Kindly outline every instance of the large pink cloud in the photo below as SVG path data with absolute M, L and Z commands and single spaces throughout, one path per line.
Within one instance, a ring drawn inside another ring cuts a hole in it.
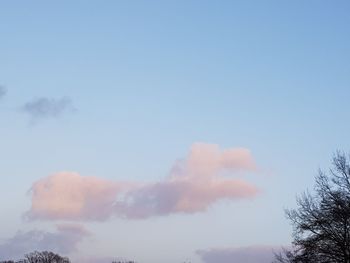
M 254 197 L 258 191 L 256 187 L 237 176 L 228 178 L 228 175 L 239 175 L 243 172 L 254 172 L 257 168 L 249 150 L 242 148 L 236 148 L 221 150 L 217 145 L 211 144 L 197 143 L 192 146 L 186 159 L 178 160 L 172 168 L 170 174 L 164 179 L 158 182 L 148 183 L 123 182 L 106 180 L 95 177 L 84 177 L 76 173 L 66 172 L 58 173 L 42 179 L 34 183 L 32 187 L 32 206 L 27 216 L 33 219 L 40 219 L 103 220 L 113 216 L 128 218 L 147 218 L 153 216 L 167 215 L 175 213 L 192 213 L 204 211 L 211 205 L 220 200 L 227 199 L 231 200 Z
M 94 177 L 83 177 L 77 173 L 67 172 L 61 172 L 42 179 L 34 183 L 31 190 L 32 196 L 32 205 L 31 209 L 26 215 L 30 218 L 63 219 L 81 219 L 100 220 L 110 217 L 112 213 L 112 209 L 115 199 L 121 188 L 126 186 L 123 183 L 106 180 Z

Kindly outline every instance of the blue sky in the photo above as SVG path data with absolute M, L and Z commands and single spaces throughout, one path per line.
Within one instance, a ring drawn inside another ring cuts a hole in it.
M 6 242 L 20 230 L 54 231 L 56 223 L 70 223 L 69 219 L 24 221 L 21 215 L 31 207 L 30 187 L 38 180 L 63 171 L 76 172 L 83 176 L 93 176 L 108 180 L 157 181 L 167 176 L 175 160 L 186 157 L 191 146 L 197 142 L 216 144 L 222 149 L 241 147 L 249 149 L 259 169 L 256 173 L 246 175 L 246 179 L 262 191 L 251 200 L 222 200 L 212 205 L 204 212 L 158 216 L 140 220 L 112 218 L 102 222 L 76 221 L 91 232 L 90 238 L 83 241 L 72 255 L 120 256 L 144 262 L 180 262 L 188 258 L 195 262 L 201 262 L 196 250 L 216 248 L 289 245 L 291 232 L 282 209 L 295 206 L 295 195 L 312 186 L 318 168 L 328 169 L 333 152 L 338 149 L 346 151 L 350 149 L 348 120 L 350 88 L 350 30 L 349 3 L 345 1 L 91 1 L 30 2 L 3 1 L 0 5 L 0 85 L 8 91 L 0 100 L 0 157 L 3 161 L 0 169 L 2 220 L 7 227 L 0 230 L 0 240 Z M 70 107 L 56 116 L 36 117 L 23 106 L 43 98 L 55 103 L 68 97 Z

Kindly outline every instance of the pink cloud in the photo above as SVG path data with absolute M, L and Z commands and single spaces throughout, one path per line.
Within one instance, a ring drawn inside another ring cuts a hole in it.
M 114 216 L 136 219 L 180 213 L 192 213 L 205 211 L 213 204 L 223 199 L 233 200 L 251 198 L 255 196 L 258 191 L 256 187 L 240 178 L 226 176 L 235 175 L 239 172 L 256 172 L 256 165 L 249 150 L 242 148 L 235 148 L 222 150 L 216 145 L 212 144 L 196 143 L 191 148 L 187 158 L 177 161 L 166 178 L 158 182 L 141 184 L 133 182 L 123 182 L 106 180 L 94 177 L 84 177 L 76 173 L 65 172 L 55 174 L 34 183 L 32 187 L 32 206 L 26 215 L 30 218 L 35 219 L 103 220 Z
M 30 211 L 26 215 L 30 218 L 63 219 L 76 219 L 99 220 L 107 218 L 111 216 L 112 212 L 111 208 L 119 191 L 126 185 L 119 183 L 94 177 L 83 177 L 77 173 L 67 172 L 61 172 L 42 179 L 34 183 L 31 189 L 32 199 L 32 206 Z
M 124 200 L 117 203 L 115 207 L 117 212 L 128 218 L 146 218 L 155 215 L 166 215 L 174 213 L 192 213 L 205 211 L 210 205 L 222 199 L 234 199 L 251 198 L 257 193 L 257 189 L 252 185 L 239 179 L 211 178 L 196 179 L 189 177 L 188 178 L 174 179 L 147 185 L 141 188 L 129 191 L 125 196 Z
M 196 143 L 191 146 L 190 152 L 185 162 L 186 169 L 187 169 L 186 173 L 192 176 L 204 176 L 206 175 L 211 176 L 216 174 L 221 171 L 225 170 L 234 171 L 232 172 L 245 170 L 252 171 L 256 169 L 255 163 L 249 150 L 244 148 L 233 148 L 224 150 L 220 150 L 219 146 L 215 144 Z

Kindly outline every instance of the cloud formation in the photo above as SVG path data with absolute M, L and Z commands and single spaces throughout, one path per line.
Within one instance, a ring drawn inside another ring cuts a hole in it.
M 41 251 L 45 250 L 52 251 L 66 255 L 72 252 L 76 251 L 78 245 L 83 239 L 89 235 L 89 233 L 83 226 L 75 224 L 59 224 L 57 228 L 56 232 L 49 232 L 38 230 L 34 230 L 26 232 L 17 232 L 14 237 L 8 239 L 1 243 L 0 244 L 0 260 L 22 257 L 25 254 L 36 250 Z
M 59 99 L 41 97 L 26 103 L 21 109 L 22 111 L 26 113 L 34 120 L 52 118 L 56 118 L 66 113 L 72 112 L 76 111 L 70 98 L 68 97 L 63 97 Z
M 5 87 L 1 86 L 0 87 L 0 99 L 2 99 L 7 93 L 7 89 Z
M 226 248 L 220 249 L 198 250 L 197 253 L 201 259 L 205 263 L 218 263 L 216 262 L 225 263 L 269 263 L 273 261 L 274 257 L 274 252 L 281 250 L 281 247 L 263 246 L 251 246 L 249 247 Z
M 235 148 L 222 150 L 215 144 L 196 143 L 192 145 L 187 158 L 177 161 L 166 178 L 158 182 L 146 183 L 111 181 L 93 177 L 84 177 L 77 173 L 67 172 L 58 173 L 42 179 L 34 183 L 31 189 L 32 197 L 32 207 L 25 215 L 31 219 L 47 219 L 52 220 L 59 219 L 82 220 L 104 220 L 114 216 L 123 218 L 140 219 L 155 216 L 163 216 L 176 213 L 193 213 L 206 211 L 211 205 L 223 199 L 228 199 L 232 200 L 252 198 L 259 192 L 255 186 L 238 177 L 231 178 L 227 175 L 236 175 L 242 172 L 252 172 L 256 170 L 256 165 L 249 150 L 242 148 Z
M 30 218 L 59 219 L 68 219 L 73 220 L 77 219 L 94 220 L 102 220 L 111 216 L 115 200 L 118 194 L 121 190 L 126 188 L 126 184 L 119 182 L 113 182 L 95 177 L 83 177 L 77 173 L 65 172 L 61 172 L 35 182 L 32 187 L 32 205 L 31 209 L 27 215 Z

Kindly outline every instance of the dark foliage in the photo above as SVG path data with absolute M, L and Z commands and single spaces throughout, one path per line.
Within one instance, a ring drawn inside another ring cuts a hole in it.
M 333 165 L 328 174 L 321 171 L 316 178 L 315 191 L 313 195 L 308 192 L 306 192 L 297 198 L 297 202 L 298 208 L 286 211 L 287 218 L 291 221 L 293 228 L 293 251 L 284 251 L 276 256 L 276 262 L 285 263 L 350 263 L 350 162 L 350 158 L 344 154 L 338 152 L 333 159 Z
M 52 252 L 44 251 L 41 252 L 35 251 L 25 255 L 25 258 L 15 262 L 11 260 L 7 261 L 1 261 L 0 263 L 70 263 L 69 259 L 61 256 Z

